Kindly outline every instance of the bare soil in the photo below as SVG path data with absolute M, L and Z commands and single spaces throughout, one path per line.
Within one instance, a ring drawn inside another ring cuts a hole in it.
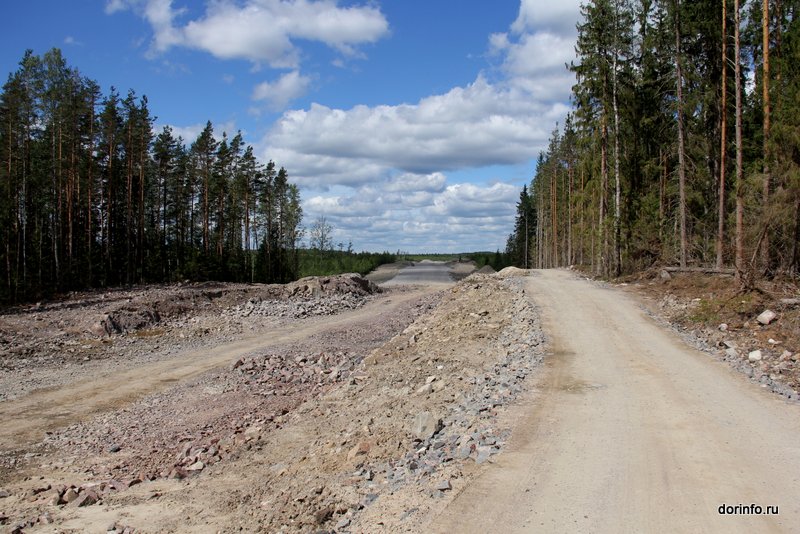
M 307 279 L 284 286 L 207 284 L 76 294 L 59 301 L 3 311 L 0 324 L 0 532 L 264 532 L 709 531 L 796 531 L 800 521 L 796 504 L 797 442 L 797 309 L 780 300 L 797 296 L 788 285 L 742 296 L 719 280 L 702 277 L 642 278 L 610 286 L 563 271 L 534 272 L 509 267 L 496 274 L 473 273 L 458 283 L 380 289 L 357 275 Z M 719 519 L 719 504 L 780 505 L 780 516 Z M 778 315 L 768 326 L 754 320 L 767 306 Z M 750 362 L 748 350 L 762 350 L 762 360 Z M 393 276 L 402 266 L 389 267 L 377 279 Z
M 734 282 L 733 277 L 694 273 L 672 274 L 667 278 L 655 272 L 648 276 L 629 280 L 620 285 L 634 294 L 641 295 L 643 304 L 653 316 L 661 319 L 677 330 L 688 343 L 724 361 L 757 383 L 791 400 L 800 401 L 800 289 L 792 283 L 777 281 L 760 281 L 757 290 L 743 290 Z M 757 318 L 766 310 L 775 311 L 775 318 L 768 324 L 761 324 Z M 751 359 L 749 354 L 760 350 L 760 360 Z
M 541 360 L 541 334 L 533 311 L 516 281 L 477 275 L 441 292 L 441 287 L 394 288 L 383 292 L 356 279 L 306 280 L 288 287 L 257 286 L 169 287 L 97 295 L 74 295 L 67 301 L 7 312 L 3 317 L 3 335 L 29 348 L 3 354 L 0 456 L 0 522 L 11 531 L 101 532 L 106 531 L 168 532 L 370 530 L 378 523 L 405 531 L 470 479 L 472 466 L 487 464 L 501 449 L 510 429 L 496 427 L 497 415 L 524 390 L 524 381 Z M 158 311 L 156 320 L 117 331 L 91 333 L 91 327 L 121 309 L 136 317 L 142 309 Z M 174 302 L 180 313 L 164 312 L 163 302 Z

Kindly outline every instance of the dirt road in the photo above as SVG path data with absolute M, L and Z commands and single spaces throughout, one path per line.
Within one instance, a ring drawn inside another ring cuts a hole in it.
M 538 389 L 518 411 L 519 421 L 509 449 L 434 520 L 433 532 L 800 532 L 800 406 L 789 404 L 755 386 L 729 368 L 692 349 L 650 320 L 630 297 L 618 291 L 600 288 L 565 271 L 542 271 L 529 278 L 526 292 L 541 309 L 545 330 L 549 334 L 553 353 L 548 367 L 538 380 Z M 779 515 L 720 515 L 722 505 L 778 506 Z
M 424 260 L 411 266 L 400 269 L 394 278 L 382 284 L 385 286 L 406 285 L 429 284 L 452 284 L 453 280 L 450 274 L 453 269 L 451 265 L 445 262 Z
M 166 388 L 217 367 L 229 364 L 244 355 L 278 345 L 294 342 L 324 331 L 353 325 L 368 318 L 387 313 L 433 289 L 421 288 L 415 291 L 399 293 L 372 301 L 362 308 L 329 317 L 318 317 L 249 335 L 237 341 L 199 350 L 189 350 L 156 362 L 121 371 L 113 371 L 101 376 L 92 376 L 64 386 L 38 390 L 15 400 L 0 403 L 0 451 L 19 449 L 41 440 L 47 432 L 126 405 L 143 396 Z

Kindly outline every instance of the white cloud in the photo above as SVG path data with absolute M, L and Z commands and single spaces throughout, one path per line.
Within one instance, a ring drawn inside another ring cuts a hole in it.
M 450 217 L 456 219 L 464 218 L 468 219 L 482 217 L 501 217 L 509 213 L 513 214 L 515 202 L 519 195 L 519 189 L 515 186 L 502 183 L 497 183 L 489 187 L 485 187 L 467 183 L 450 185 L 436 198 L 433 205 L 425 211 L 430 214 Z
M 517 164 L 531 159 L 543 148 L 554 123 L 564 115 L 564 104 L 536 102 L 526 90 L 514 87 L 491 84 L 480 76 L 471 85 L 455 88 L 445 94 L 428 97 L 415 104 L 392 106 L 357 106 L 348 110 L 334 109 L 315 103 L 307 110 L 289 110 L 278 120 L 265 141 L 265 154 L 278 158 L 288 167 L 294 169 L 295 178 L 305 185 L 322 186 L 341 183 L 341 175 L 350 173 L 346 182 L 351 185 L 386 175 L 392 169 L 418 174 L 428 174 L 442 171 L 502 164 Z M 364 173 L 365 166 L 371 169 L 371 173 Z
M 447 183 L 445 171 L 530 163 L 545 148 L 555 122 L 561 122 L 568 111 L 570 91 L 575 78 L 564 66 L 573 59 L 579 7 L 577 0 L 556 4 L 542 0 L 521 0 L 519 15 L 506 32 L 488 35 L 487 53 L 500 61 L 501 79 L 491 81 L 478 72 L 473 83 L 402 105 L 355 106 L 349 109 L 338 109 L 315 103 L 306 109 L 285 111 L 262 142 L 264 158 L 273 158 L 292 171 L 292 179 L 301 185 L 308 221 L 325 214 L 336 228 L 335 239 L 352 239 L 357 248 L 418 250 L 463 251 L 502 248 L 512 224 L 520 187 L 507 183 Z
M 548 0 L 521 0 L 520 11 L 517 18 L 511 27 L 512 31 L 518 34 L 527 33 L 534 33 L 543 29 L 550 31 L 555 31 L 563 35 L 574 33 L 578 18 L 578 14 L 582 0 L 562 0 L 555 2 Z
M 279 111 L 285 109 L 289 102 L 305 93 L 311 80 L 308 77 L 300 75 L 299 71 L 295 70 L 281 76 L 279 79 L 273 82 L 263 82 L 255 87 L 251 98 L 256 101 L 266 101 L 270 110 Z
M 127 0 L 108 0 L 106 4 L 105 11 L 107 14 L 111 14 L 127 9 L 129 6 Z
M 504 62 L 502 67 L 510 83 L 527 91 L 540 102 L 564 102 L 568 97 L 574 81 L 574 75 L 566 69 L 566 65 L 576 57 L 574 50 L 577 34 L 576 26 L 580 15 L 580 1 L 572 0 L 557 2 L 538 0 L 521 0 L 519 15 L 510 28 L 510 33 L 494 34 L 489 37 L 490 54 L 504 54 Z
M 421 174 L 405 173 L 394 177 L 384 188 L 385 191 L 392 192 L 440 192 L 444 190 L 446 182 L 446 176 L 440 172 L 433 172 L 435 173 L 420 175 Z
M 500 182 L 492 185 L 458 184 L 430 187 L 431 180 L 436 183 L 445 176 L 440 174 L 435 177 L 405 175 L 404 192 L 391 192 L 384 182 L 367 185 L 342 193 L 327 196 L 317 195 L 304 199 L 303 203 L 306 220 L 313 221 L 323 214 L 334 228 L 333 241 L 352 241 L 357 249 L 384 250 L 459 252 L 482 250 L 494 250 L 503 246 L 509 226 L 513 221 L 514 204 L 519 194 L 518 187 Z M 389 184 L 396 183 L 396 177 L 388 180 Z M 415 183 L 421 190 L 411 190 Z
M 337 0 L 247 0 L 240 2 L 225 0 L 210 2 L 204 15 L 181 26 L 176 24 L 176 18 L 186 11 L 173 9 L 172 0 L 110 0 L 106 5 L 106 13 L 111 14 L 128 8 L 139 12 L 150 24 L 154 32 L 151 53 L 161 53 L 176 45 L 202 50 L 222 59 L 246 59 L 256 63 L 265 62 L 274 68 L 297 68 L 300 54 L 293 41 L 302 39 L 320 42 L 346 55 L 357 55 L 357 45 L 375 42 L 388 33 L 388 23 L 378 7 L 372 5 L 340 7 Z

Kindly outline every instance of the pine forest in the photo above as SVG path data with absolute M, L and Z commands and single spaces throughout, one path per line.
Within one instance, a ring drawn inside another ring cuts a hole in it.
M 571 111 L 563 123 L 554 127 L 547 150 L 540 154 L 533 181 L 521 192 L 514 229 L 506 248 L 517 265 L 532 267 L 583 265 L 597 275 L 611 277 L 656 267 L 733 273 L 743 286 L 765 276 L 796 275 L 800 270 L 800 4 L 797 0 L 750 1 L 728 0 L 600 0 L 583 5 L 574 61 L 566 67 L 575 74 Z
M 191 280 L 284 282 L 296 278 L 302 215 L 297 187 L 290 182 L 287 171 L 273 162 L 261 163 L 239 133 L 217 136 L 210 121 L 196 139 L 184 140 L 167 127 L 156 134 L 147 99 L 131 90 L 123 96 L 113 87 L 104 95 L 98 84 L 70 66 L 57 48 L 39 56 L 26 52 L 17 71 L 9 75 L 0 95 L 0 231 L 3 245 L 0 254 L 0 301 L 16 302 L 80 288 Z

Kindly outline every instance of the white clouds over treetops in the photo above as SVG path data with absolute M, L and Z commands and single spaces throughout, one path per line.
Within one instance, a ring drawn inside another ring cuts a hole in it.
M 504 236 L 513 220 L 514 206 L 519 194 L 518 188 L 509 184 L 497 183 L 490 186 L 467 184 L 457 184 L 446 186 L 437 191 L 388 191 L 383 187 L 367 185 L 358 188 L 347 194 L 313 196 L 304 200 L 304 212 L 309 221 L 323 215 L 334 226 L 334 242 L 353 240 L 357 247 L 374 250 L 439 251 L 459 252 L 497 248 L 497 235 Z M 405 179 L 412 183 L 437 183 L 442 174 L 425 176 L 406 174 Z
M 173 7 L 172 0 L 109 0 L 106 5 L 106 12 L 110 14 L 126 9 L 135 9 L 150 23 L 154 33 L 151 51 L 159 53 L 177 45 L 205 51 L 221 59 L 246 59 L 258 63 L 264 62 L 275 68 L 298 68 L 300 53 L 294 41 L 298 39 L 318 41 L 347 55 L 356 54 L 358 45 L 375 42 L 388 33 L 388 23 L 379 8 L 369 5 L 362 6 L 340 7 L 336 0 L 248 0 L 241 2 L 222 0 L 210 2 L 204 15 L 179 26 L 176 21 L 184 12 Z
M 462 250 L 500 246 L 511 225 L 519 188 L 506 184 L 485 185 L 497 175 L 484 177 L 484 184 L 448 184 L 444 172 L 495 166 L 529 164 L 545 147 L 555 123 L 564 121 L 574 77 L 564 66 L 574 58 L 575 26 L 579 16 L 579 1 L 521 0 L 519 13 L 506 32 L 486 36 L 488 53 L 498 67 L 486 73 L 475 72 L 474 82 L 401 105 L 356 106 L 339 110 L 321 101 L 301 110 L 286 110 L 258 145 L 261 157 L 289 168 L 292 180 L 302 186 L 307 221 L 324 213 L 342 235 L 348 232 L 357 248 L 393 248 L 380 243 L 397 243 L 397 248 L 417 249 L 422 235 L 429 250 Z M 373 43 L 388 35 L 389 24 L 375 3 L 343 8 L 337 0 L 219 0 L 209 3 L 202 15 L 187 21 L 170 0 L 110 0 L 107 12 L 134 7 L 153 27 L 151 51 L 159 53 L 178 46 L 202 50 L 222 59 L 241 59 L 291 71 L 255 86 L 250 98 L 272 110 L 284 109 L 293 99 L 306 92 L 311 81 L 300 73 L 299 62 L 307 57 L 300 47 L 302 39 L 322 43 L 346 56 L 357 54 L 359 45 Z
M 296 70 L 283 75 L 273 82 L 263 82 L 255 87 L 252 96 L 253 101 L 266 102 L 270 110 L 279 111 L 285 109 L 289 102 L 303 95 L 306 91 L 311 80 L 309 77 L 303 76 Z

